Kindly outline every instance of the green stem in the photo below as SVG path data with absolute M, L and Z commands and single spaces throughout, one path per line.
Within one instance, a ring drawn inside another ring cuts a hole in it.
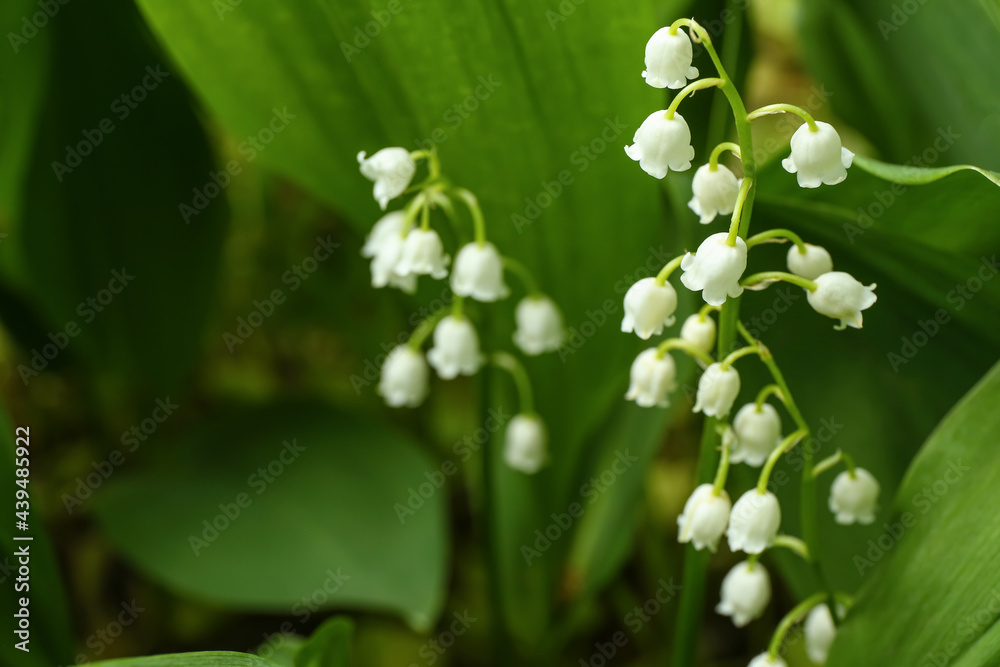
M 461 320 L 464 316 L 464 300 L 462 296 L 457 295 L 453 295 L 451 314 L 454 319 Z
M 749 113 L 747 117 L 748 121 L 753 121 L 762 116 L 780 113 L 791 113 L 800 116 L 808 125 L 812 132 L 818 131 L 814 118 L 805 110 L 797 106 L 789 104 L 782 103 L 764 106 Z
M 769 645 L 768 653 L 771 658 L 777 658 L 785 636 L 794 624 L 800 621 L 814 607 L 825 602 L 828 596 L 826 593 L 816 593 L 798 604 L 783 618 L 775 632 Z
M 719 467 L 718 467 L 713 485 L 713 492 L 715 496 L 720 496 L 724 489 L 730 465 L 731 443 L 731 438 L 722 437 L 721 457 Z
M 709 366 L 716 361 L 709 354 L 685 340 L 677 338 L 671 338 L 660 344 L 657 349 L 660 358 L 670 350 L 677 349 L 681 350 L 691 356 L 699 359 Z
M 441 308 L 429 316 L 419 324 L 410 336 L 407 343 L 412 349 L 419 351 L 427 338 L 447 312 L 446 308 Z
M 534 415 L 533 394 L 529 377 L 524 367 L 516 357 L 506 352 L 495 352 L 492 356 L 491 360 L 494 365 L 506 371 L 512 376 L 518 392 L 520 412 L 525 415 Z
M 700 308 L 698 313 L 701 321 L 704 321 L 710 312 L 716 311 L 720 311 L 723 307 L 709 304 L 705 304 Z
M 518 276 L 524 285 L 528 296 L 537 297 L 543 295 L 530 270 L 522 263 L 510 257 L 503 256 L 502 261 L 505 268 L 512 273 Z
M 722 360 L 721 367 L 724 370 L 728 369 L 735 361 L 743 357 L 759 353 L 759 349 L 757 345 L 748 345 L 750 346 L 743 347 L 731 353 Z
M 676 257 L 666 264 L 658 273 L 655 279 L 655 283 L 660 286 L 664 285 L 671 274 L 681 263 L 684 257 L 683 253 L 681 256 Z
M 743 209 L 753 185 L 753 178 L 745 177 L 741 183 L 736 202 L 726 243 L 732 247 L 736 245 L 736 240 L 741 234 L 741 220 Z M 744 236 L 747 232 L 743 231 Z
M 800 428 L 785 438 L 779 445 L 768 457 L 762 469 L 757 485 L 757 492 L 762 495 L 767 492 L 768 481 L 771 473 L 778 460 L 782 456 L 793 448 L 808 434 L 808 430 Z
M 471 215 L 473 219 L 475 242 L 481 247 L 485 245 L 486 241 L 486 237 L 485 224 L 483 214 L 477 198 L 472 192 L 464 188 L 456 188 L 454 191 L 455 195 L 463 201 L 469 209 Z
M 699 90 L 711 87 L 718 87 L 723 85 L 724 81 L 719 78 L 708 78 L 695 81 L 689 84 L 680 91 L 674 98 L 666 110 L 665 116 L 668 120 L 672 120 L 681 101 L 686 97 Z
M 738 158 L 740 158 L 741 154 L 739 145 L 732 142 L 723 142 L 716 146 L 710 154 L 709 167 L 709 171 L 716 171 L 718 166 L 718 160 L 722 152 L 729 150 Z
M 424 232 L 430 230 L 430 207 L 427 196 L 425 196 L 421 205 L 420 211 L 421 221 L 421 228 Z
M 794 552 L 808 562 L 810 561 L 808 547 L 804 541 L 796 537 L 789 535 L 777 535 L 772 546 L 778 548 L 786 548 Z
M 817 287 L 816 282 L 790 273 L 778 271 L 767 271 L 753 274 L 740 281 L 740 285 L 747 287 L 751 287 L 766 281 L 783 281 L 791 283 L 804 288 L 810 291 L 815 291 Z
M 790 230 L 784 229 L 772 229 L 757 234 L 747 239 L 747 246 L 750 248 L 773 239 L 787 239 L 792 241 L 797 246 L 799 253 L 806 254 L 806 247 L 800 236 Z
M 427 160 L 429 173 L 429 181 L 435 180 L 440 177 L 441 170 L 439 160 L 436 153 L 436 148 L 429 150 L 418 150 L 410 153 L 411 158 L 415 161 L 423 158 Z
M 784 397 L 780 387 L 775 384 L 769 384 L 762 389 L 758 394 L 756 401 L 757 410 L 760 411 L 765 401 L 770 395 L 774 395 L 784 402 Z

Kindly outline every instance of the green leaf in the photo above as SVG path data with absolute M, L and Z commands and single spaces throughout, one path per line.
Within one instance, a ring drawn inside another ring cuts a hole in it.
M 884 180 L 905 185 L 924 185 L 965 170 L 969 170 L 979 173 L 1000 187 L 1000 174 L 970 165 L 956 165 L 933 168 L 891 164 L 856 154 L 852 165 Z
M 111 538 L 138 567 L 173 589 L 191 596 L 247 610 L 292 614 L 301 624 L 321 609 L 352 607 L 398 613 L 417 628 L 430 627 L 443 605 L 447 549 L 443 493 L 432 495 L 417 511 L 400 515 L 411 489 L 428 482 L 423 473 L 437 468 L 406 438 L 382 426 L 311 404 L 281 404 L 268 407 L 235 409 L 219 414 L 157 449 L 160 454 L 140 472 L 112 480 L 95 498 L 98 516 Z
M 197 653 L 184 653 L 135 658 L 128 658 L 92 663 L 95 667 L 274 667 L 274 663 L 249 654 L 230 652 L 201 652 Z
M 351 667 L 352 641 L 354 630 L 354 622 L 348 617 L 336 617 L 326 621 L 312 634 L 308 640 L 299 650 L 295 658 L 295 667 Z
M 994 666 L 1000 649 L 995 624 L 1000 612 L 1000 575 L 995 562 L 1000 543 L 1000 532 L 989 518 L 1000 512 L 996 489 L 1000 481 L 1000 453 L 996 446 L 996 434 L 1000 428 L 1000 366 L 996 366 L 945 418 L 926 443 L 905 477 L 896 501 L 891 523 L 867 551 L 859 551 L 853 558 L 857 567 L 868 572 L 869 581 L 836 640 L 828 665 L 881 664 L 917 665 L 933 661 L 970 667 Z

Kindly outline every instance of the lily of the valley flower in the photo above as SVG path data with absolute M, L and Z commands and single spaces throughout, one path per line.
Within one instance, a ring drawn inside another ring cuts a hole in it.
M 727 538 L 731 551 L 743 551 L 750 554 L 759 554 L 772 545 L 779 529 L 781 520 L 781 512 L 779 503 L 775 495 L 769 492 L 761 494 L 755 489 L 751 489 L 741 496 L 734 505 L 730 517 Z
M 822 184 L 832 185 L 842 182 L 847 176 L 847 168 L 852 165 L 854 154 L 842 146 L 841 138 L 835 129 L 828 123 L 815 121 L 815 131 L 806 123 L 800 126 L 793 135 L 790 142 L 791 152 L 790 156 L 782 161 L 782 166 L 790 173 L 797 174 L 798 186 L 806 188 L 815 188 Z
M 701 224 L 708 224 L 718 215 L 728 215 L 733 212 L 739 192 L 740 182 L 729 168 L 718 163 L 713 170 L 711 164 L 705 164 L 696 171 L 692 185 L 693 197 L 688 204 L 692 211 L 699 215 Z
M 836 629 L 829 606 L 825 604 L 820 604 L 813 608 L 806 619 L 804 629 L 806 652 L 812 662 L 821 665 L 826 663 L 831 646 L 836 637 Z
M 698 69 L 692 66 L 693 52 L 690 38 L 685 32 L 678 30 L 671 32 L 671 28 L 665 27 L 656 31 L 647 43 L 645 50 L 645 60 L 646 70 L 642 72 L 642 76 L 651 87 L 678 89 L 685 87 L 688 79 L 694 80 L 698 75 Z
M 503 454 L 505 463 L 511 468 L 530 475 L 538 472 L 545 463 L 547 456 L 547 434 L 545 426 L 541 419 L 535 415 L 518 414 L 512 418 L 507 427 Z
M 639 162 L 641 168 L 651 176 L 662 180 L 670 170 L 684 171 L 690 168 L 694 154 L 689 126 L 679 113 L 675 113 L 673 118 L 667 119 L 666 110 L 660 110 L 649 115 L 635 132 L 632 145 L 625 147 L 625 151 L 632 160 Z
M 790 272 L 810 280 L 814 280 L 820 276 L 833 270 L 833 264 L 831 255 L 825 248 L 805 242 L 805 252 L 800 251 L 798 247 L 794 245 L 790 248 L 787 254 L 787 264 Z
M 730 460 L 734 463 L 742 462 L 754 467 L 761 467 L 769 455 L 781 442 L 781 420 L 777 411 L 770 403 L 764 403 L 759 407 L 754 403 L 748 403 L 738 411 L 733 422 L 735 441 Z
M 565 337 L 565 330 L 562 315 L 556 304 L 548 296 L 527 296 L 519 302 L 515 310 L 516 329 L 513 335 L 514 343 L 527 355 L 537 355 L 558 349 Z
M 743 561 L 731 569 L 724 578 L 722 584 L 720 601 L 716 607 L 717 613 L 731 617 L 735 627 L 743 627 L 753 620 L 760 617 L 771 599 L 771 584 L 768 572 L 760 563 L 752 564 L 748 561 Z
M 714 319 L 706 315 L 696 313 L 689 316 L 681 327 L 680 338 L 706 353 L 711 353 L 715 343 L 716 333 L 716 325 Z
M 361 252 L 362 256 L 368 258 L 373 258 L 388 240 L 393 236 L 400 236 L 404 227 L 406 216 L 402 211 L 393 211 L 386 214 L 376 222 L 366 239 Z
M 478 336 L 471 322 L 465 317 L 457 317 L 450 315 L 443 318 L 434 329 L 433 337 L 434 347 L 428 351 L 427 360 L 435 369 L 441 378 L 447 380 L 455 378 L 460 374 L 473 375 L 478 371 L 484 360 L 480 350 Z
M 863 320 L 862 311 L 870 307 L 876 302 L 877 298 L 874 292 L 876 284 L 864 285 L 845 272 L 832 271 L 815 278 L 816 289 L 812 291 L 807 290 L 807 301 L 820 314 L 840 320 L 840 324 L 833 327 L 838 330 L 849 327 L 861 329 Z
M 400 259 L 396 271 L 402 275 L 429 275 L 435 279 L 441 279 L 447 276 L 447 265 L 450 258 L 444 252 L 443 244 L 440 237 L 435 230 L 411 229 L 405 239 Z
M 702 412 L 707 416 L 722 418 L 729 413 L 736 398 L 739 393 L 741 384 L 738 372 L 731 366 L 725 369 L 719 361 L 708 366 L 699 381 L 693 412 Z
M 676 292 L 670 283 L 658 284 L 655 278 L 649 277 L 639 280 L 630 287 L 624 297 L 624 315 L 621 326 L 622 332 L 628 333 L 635 332 L 642 340 L 647 340 L 653 335 L 659 335 L 665 326 L 670 326 L 675 322 L 674 314 L 677 304 Z
M 381 369 L 380 380 L 377 390 L 384 398 L 387 404 L 392 407 L 415 407 L 423 401 L 428 392 L 428 381 L 429 371 L 423 355 L 405 344 L 396 347 L 388 355 Z
M 460 296 L 470 297 L 480 302 L 491 302 L 506 298 L 509 294 L 509 289 L 504 280 L 502 256 L 494 245 L 488 242 L 481 245 L 473 242 L 462 247 L 457 254 L 452 272 L 451 283 L 454 293 Z
M 634 401 L 641 407 L 669 407 L 668 395 L 676 388 L 676 368 L 672 356 L 668 353 L 660 354 L 655 347 L 642 351 L 633 362 L 630 372 L 630 384 L 625 399 Z
M 722 489 L 717 496 L 712 484 L 702 484 L 696 488 L 685 504 L 682 514 L 678 518 L 678 542 L 683 543 L 691 542 L 696 549 L 708 548 L 712 553 L 716 550 L 718 542 L 726 528 L 731 507 L 731 503 L 728 494 Z
M 401 195 L 408 187 L 416 171 L 416 165 L 409 152 L 405 148 L 397 147 L 389 147 L 378 151 L 370 157 L 366 157 L 366 151 L 360 151 L 357 157 L 361 173 L 370 180 L 374 181 L 374 198 L 379 204 L 381 209 L 385 210 L 389 201 Z
M 738 283 L 747 266 L 747 244 L 742 238 L 737 238 L 735 247 L 727 244 L 728 233 L 717 233 L 706 238 L 701 244 L 695 254 L 687 253 L 681 263 L 681 268 L 684 272 L 681 277 L 681 283 L 691 291 L 702 291 L 703 300 L 710 305 L 721 306 L 728 297 L 738 297 L 743 293 L 743 287 Z
M 748 667 L 787 667 L 787 663 L 779 656 L 772 657 L 769 653 L 765 652 L 754 657 L 748 665 Z
M 371 263 L 372 287 L 379 288 L 388 286 L 395 287 L 412 294 L 416 291 L 417 278 L 416 274 L 401 274 L 399 268 L 404 246 L 404 240 L 399 233 L 393 233 L 385 236 L 379 243 Z
M 862 468 L 855 468 L 853 476 L 847 471 L 841 472 L 835 479 L 831 487 L 829 502 L 830 509 L 835 515 L 836 521 L 841 524 L 848 525 L 856 522 L 865 525 L 874 523 L 880 489 L 880 485 L 871 473 Z

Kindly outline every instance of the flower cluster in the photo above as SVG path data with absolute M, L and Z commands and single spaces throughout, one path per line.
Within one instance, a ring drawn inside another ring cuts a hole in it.
M 702 224 L 711 224 L 718 215 L 731 215 L 729 230 L 710 234 L 697 248 L 668 262 L 656 276 L 638 281 L 625 293 L 622 331 L 647 340 L 675 325 L 678 298 L 669 276 L 679 268 L 681 286 L 700 294 L 705 305 L 685 319 L 679 334 L 641 352 L 631 366 L 627 399 L 643 407 L 666 407 L 677 384 L 674 350 L 689 355 L 703 368 L 693 410 L 712 418 L 721 441 L 721 456 L 715 480 L 695 487 L 678 518 L 678 541 L 714 552 L 724 535 L 731 551 L 748 555 L 725 576 L 717 609 L 740 628 L 762 615 L 771 598 L 770 575 L 758 559 L 768 548 L 788 547 L 815 566 L 817 545 L 780 533 L 783 507 L 767 485 L 772 470 L 781 457 L 809 435 L 809 430 L 769 349 L 739 322 L 736 299 L 747 290 L 761 290 L 780 280 L 803 289 L 814 311 L 838 321 L 834 329 L 862 328 L 862 313 L 876 302 L 875 285 L 864 285 L 846 272 L 835 271 L 830 253 L 785 229 L 772 229 L 748 237 L 750 205 L 754 196 L 754 166 L 749 126 L 754 119 L 770 113 L 795 113 L 805 120 L 790 140 L 790 156 L 781 164 L 806 189 L 844 181 L 854 155 L 842 145 L 838 131 L 791 104 L 775 104 L 747 113 L 732 81 L 721 66 L 708 34 L 694 20 L 682 19 L 657 31 L 647 43 L 644 78 L 650 86 L 680 89 L 666 109 L 654 112 L 643 121 L 625 153 L 652 177 L 663 178 L 670 172 L 690 169 L 695 153 L 688 124 L 677 110 L 684 97 L 704 88 L 720 87 L 733 107 L 740 143 L 719 144 L 694 174 L 690 207 Z M 810 453 L 804 474 L 813 478 L 843 461 L 847 469 L 833 481 L 828 504 L 839 524 L 873 522 L 880 488 L 873 476 L 840 451 L 814 466 Z M 836 632 L 830 609 L 845 597 L 827 591 L 809 598 L 791 612 L 792 622 L 804 619 L 808 653 L 814 662 L 823 663 Z M 774 383 L 761 388 L 755 399 L 739 407 L 729 421 L 743 384 L 735 362 L 754 355 L 770 370 Z M 783 269 L 745 276 L 749 252 L 761 243 L 791 243 Z M 762 469 L 756 486 L 732 502 L 724 486 L 732 463 Z M 692 36 L 704 43 L 718 70 L 718 77 L 694 80 L 699 71 L 692 66 Z M 782 625 L 768 651 L 755 658 L 750 666 L 785 665 L 779 654 L 781 636 L 791 622 Z M 718 160 L 726 150 L 741 160 L 742 179 Z M 785 436 L 781 414 L 769 400 L 773 396 L 783 406 L 796 427 Z M 720 327 L 713 318 L 715 311 L 729 325 L 730 339 L 716 341 Z M 735 331 L 745 340 L 745 346 L 734 347 Z
M 483 354 L 477 329 L 464 308 L 464 298 L 488 304 L 507 298 L 511 292 L 505 280 L 508 272 L 521 277 L 527 291 L 515 309 L 516 327 L 512 342 L 526 355 L 538 355 L 557 350 L 566 336 L 561 312 L 553 300 L 539 291 L 532 275 L 523 265 L 501 254 L 495 245 L 487 241 L 484 217 L 474 193 L 451 185 L 441 177 L 439 161 L 433 151 L 409 151 L 400 147 L 388 147 L 368 157 L 364 151 L 358 154 L 361 173 L 374 183 L 374 198 L 385 211 L 389 202 L 411 192 L 415 195 L 399 210 L 389 211 L 375 223 L 362 248 L 362 256 L 371 259 L 371 279 L 373 288 L 395 287 L 413 295 L 420 275 L 436 280 L 449 279 L 453 298 L 450 312 L 437 312 L 419 324 L 406 343 L 390 351 L 382 367 L 378 391 L 391 407 L 417 407 L 429 394 L 430 366 L 442 380 L 474 375 L 489 361 L 511 373 L 518 389 L 521 411 L 506 427 L 504 461 L 512 468 L 531 475 L 544 466 L 547 456 L 547 433 L 543 421 L 533 410 L 530 383 L 523 365 L 512 354 L 500 351 L 489 355 Z M 441 236 L 431 225 L 433 214 L 440 209 L 455 226 L 454 236 L 462 238 L 455 202 L 461 202 L 470 212 L 475 238 L 459 247 L 452 262 Z M 411 186 L 420 160 L 427 161 L 429 175 L 424 182 Z M 422 353 L 423 342 L 433 333 L 433 345 L 426 355 Z

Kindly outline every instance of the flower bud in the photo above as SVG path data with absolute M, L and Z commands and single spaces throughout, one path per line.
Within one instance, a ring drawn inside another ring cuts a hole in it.
M 682 284 L 691 291 L 702 291 L 703 300 L 710 305 L 721 306 L 726 300 L 727 296 L 735 298 L 741 295 L 744 289 L 739 283 L 747 264 L 747 244 L 742 238 L 737 237 L 735 247 L 727 244 L 728 234 L 723 232 L 711 235 L 702 242 L 695 254 L 687 253 L 682 260 L 681 268 L 684 272 L 681 277 Z
M 646 70 L 642 72 L 642 76 L 651 87 L 678 89 L 685 87 L 688 79 L 694 80 L 698 75 L 697 68 L 692 67 L 693 51 L 690 38 L 685 32 L 678 30 L 673 31 L 668 27 L 663 27 L 655 32 L 647 43 L 645 50 L 645 60 Z
M 515 310 L 515 317 L 517 328 L 513 335 L 514 343 L 527 355 L 537 355 L 558 349 L 565 339 L 565 330 L 562 315 L 556 304 L 548 296 L 528 296 L 520 301 Z
M 672 119 L 667 119 L 665 110 L 660 110 L 649 115 L 635 132 L 632 145 L 625 147 L 625 151 L 631 159 L 638 162 L 644 171 L 655 178 L 663 179 L 670 170 L 684 171 L 690 168 L 695 153 L 691 141 L 690 130 L 685 120 L 679 113 L 675 113 Z
M 435 279 L 443 279 L 447 274 L 447 265 L 449 258 L 444 252 L 442 241 L 437 232 L 431 229 L 426 230 L 417 228 L 410 230 L 405 239 L 400 260 L 396 271 L 402 275 L 429 275 Z
M 712 352 L 715 343 L 716 331 L 716 326 L 715 322 L 710 316 L 695 313 L 686 318 L 680 332 L 680 338 L 694 346 L 696 348 L 708 354 Z
M 810 280 L 814 280 L 820 276 L 833 270 L 833 263 L 829 252 L 823 247 L 804 242 L 805 252 L 801 252 L 797 245 L 792 245 L 787 254 L 787 264 L 790 272 Z
M 695 405 L 693 409 L 694 412 L 702 412 L 706 415 L 720 418 L 724 417 L 729 413 L 740 390 L 740 377 L 734 367 L 723 368 L 721 363 L 717 362 L 709 365 L 701 377 L 698 386 Z
M 698 168 L 695 174 L 692 185 L 693 197 L 687 206 L 699 216 L 701 224 L 708 224 L 718 215 L 728 215 L 733 213 L 738 196 L 740 182 L 729 168 L 719 163 L 713 171 L 710 164 L 705 164 Z
M 728 522 L 731 503 L 728 495 L 725 490 L 721 490 L 719 495 L 716 495 L 712 484 L 702 484 L 696 488 L 685 504 L 682 514 L 678 518 L 678 542 L 683 543 L 691 542 L 699 550 L 707 547 L 710 551 L 714 552 Z
M 836 521 L 841 524 L 849 525 L 855 522 L 866 525 L 874 523 L 880 489 L 880 485 L 871 473 L 859 467 L 854 469 L 854 475 L 847 471 L 840 472 L 832 484 L 829 500 L 829 508 L 835 515 Z
M 641 407 L 669 407 L 668 394 L 676 388 L 676 370 L 674 361 L 671 355 L 667 353 L 661 355 L 656 348 L 650 348 L 640 353 L 632 364 L 630 374 L 630 385 L 625 396 L 626 400 L 633 400 Z
M 488 242 L 480 245 L 475 242 L 462 246 L 456 257 L 451 278 L 452 290 L 459 296 L 469 297 L 482 302 L 491 302 L 506 298 L 509 294 L 509 289 L 504 281 L 502 257 L 495 246 Z
M 385 210 L 388 202 L 402 194 L 408 187 L 416 171 L 416 165 L 409 152 L 405 148 L 397 147 L 392 147 L 379 150 L 368 159 L 365 151 L 359 152 L 357 157 L 361 173 L 370 180 L 374 181 L 374 189 L 373 194 L 381 209 Z
M 483 356 L 480 351 L 478 336 L 471 322 L 465 317 L 458 318 L 450 315 L 443 318 L 435 327 L 433 336 L 434 346 L 427 352 L 427 360 L 435 369 L 441 378 L 447 380 L 455 378 L 460 374 L 473 375 L 478 371 L 483 362 Z
M 788 667 L 786 662 L 780 657 L 771 657 L 768 652 L 764 652 L 752 659 L 748 666 L 749 667 Z
M 736 463 L 742 462 L 754 467 L 760 467 L 775 448 L 781 443 L 781 419 L 776 409 L 768 403 L 763 403 L 758 410 L 756 403 L 749 403 L 741 408 L 737 413 L 733 423 L 735 442 L 731 455 L 731 462 Z
M 388 355 L 382 366 L 379 385 L 377 391 L 390 407 L 415 407 L 423 401 L 428 392 L 428 367 L 423 355 L 405 344 L 396 347 Z
M 721 599 L 716 608 L 717 613 L 731 617 L 735 627 L 743 627 L 753 620 L 760 617 L 771 599 L 771 584 L 768 572 L 759 562 L 752 564 L 748 561 L 743 561 L 731 569 L 723 579 L 721 591 Z
M 513 469 L 529 475 L 537 473 L 545 463 L 547 456 L 547 435 L 545 426 L 541 419 L 535 415 L 518 414 L 512 418 L 507 427 L 503 454 L 506 465 Z
M 634 332 L 643 340 L 647 340 L 653 335 L 661 334 L 665 326 L 672 326 L 675 320 L 673 315 L 677 305 L 677 296 L 673 286 L 668 283 L 659 286 L 655 278 L 650 277 L 639 280 L 630 287 L 624 297 L 624 315 L 620 330 L 627 333 Z
M 750 554 L 759 554 L 772 545 L 779 529 L 781 520 L 781 512 L 779 503 L 775 495 L 769 492 L 761 494 L 755 489 L 751 489 L 742 495 L 735 504 L 731 513 L 727 535 L 729 546 L 732 551 L 743 551 Z
M 846 272 L 832 271 L 821 275 L 815 279 L 816 290 L 806 291 L 808 303 L 820 314 L 840 320 L 840 324 L 835 325 L 835 329 L 842 330 L 848 326 L 861 329 L 863 320 L 862 311 L 872 306 L 878 298 L 874 293 L 876 284 L 865 286 Z
M 831 646 L 836 637 L 837 631 L 828 604 L 819 604 L 811 610 L 804 623 L 804 629 L 806 652 L 812 662 L 821 665 L 826 663 Z
M 847 168 L 852 165 L 854 154 L 842 146 L 841 138 L 835 129 L 828 123 L 816 121 L 814 131 L 807 122 L 800 126 L 793 135 L 790 142 L 791 155 L 782 161 L 782 166 L 790 173 L 797 174 L 798 186 L 805 188 L 815 188 L 822 184 L 833 185 L 842 182 L 847 176 Z

